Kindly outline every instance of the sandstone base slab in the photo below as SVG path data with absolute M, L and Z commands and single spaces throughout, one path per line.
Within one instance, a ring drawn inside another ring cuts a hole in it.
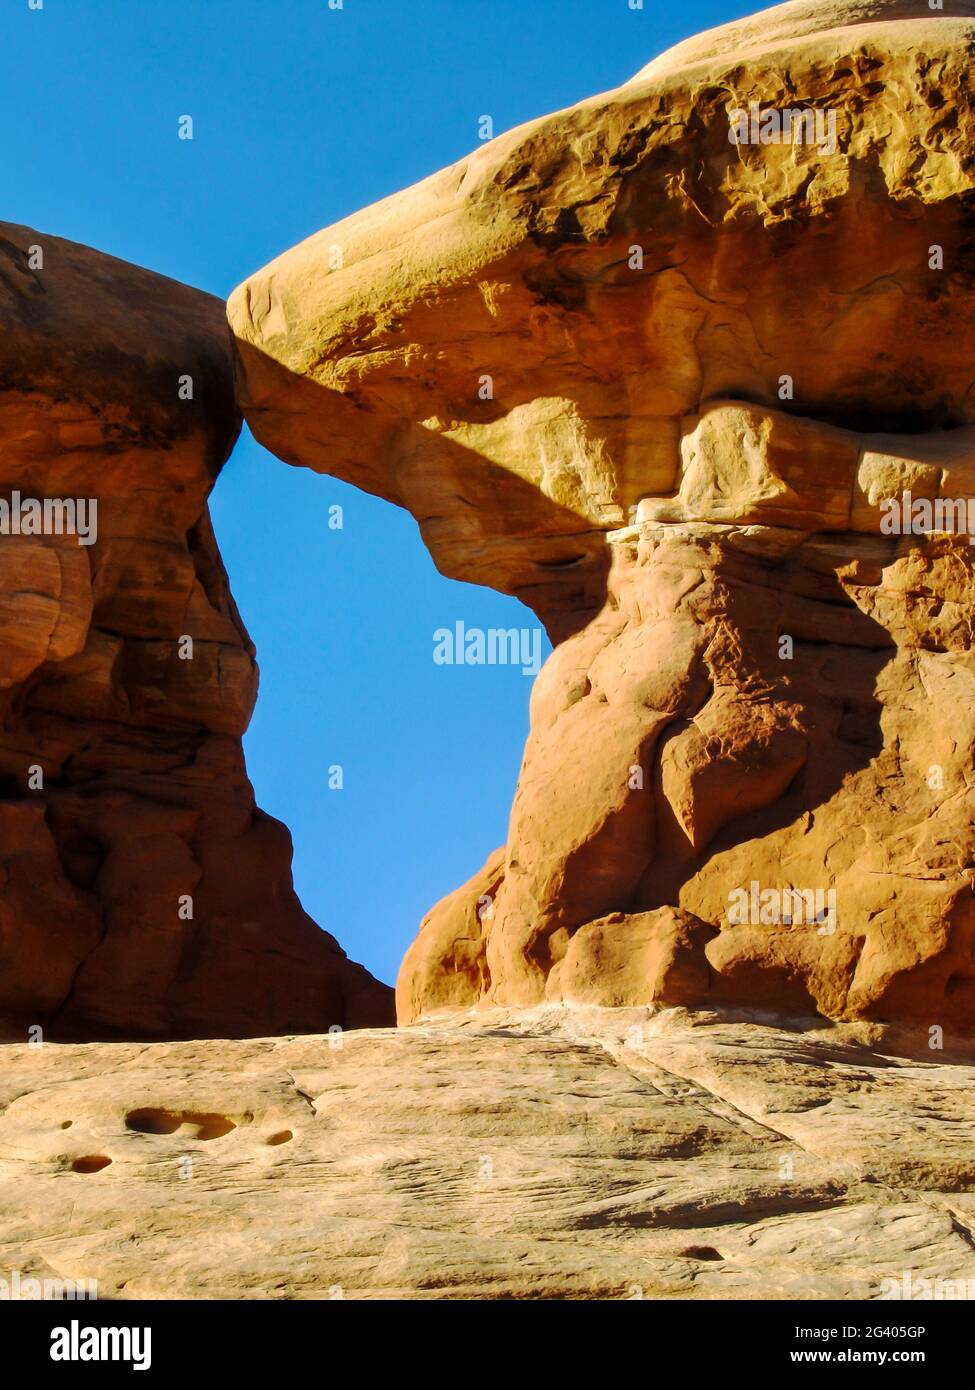
M 6 1046 L 0 1061 L 0 1277 L 95 1279 L 102 1298 L 319 1299 L 878 1299 L 906 1279 L 975 1280 L 975 1064 L 916 1048 L 862 1025 L 787 1027 L 727 1014 L 548 1008 L 518 1015 L 480 1013 L 407 1029 L 228 1042 Z

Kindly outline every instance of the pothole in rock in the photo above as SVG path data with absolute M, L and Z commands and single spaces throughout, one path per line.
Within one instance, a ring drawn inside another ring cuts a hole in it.
M 207 1141 L 225 1136 L 237 1127 L 237 1123 L 228 1116 L 215 1112 L 200 1112 L 168 1109 L 159 1107 L 144 1107 L 128 1112 L 125 1118 L 126 1127 L 133 1132 L 154 1135 L 171 1135 L 180 1132 L 182 1136 Z M 250 1120 L 249 1115 L 243 1119 Z
M 109 1157 L 102 1155 L 86 1155 L 74 1159 L 71 1166 L 73 1172 L 81 1174 L 90 1174 L 98 1172 L 110 1165 L 112 1161 Z

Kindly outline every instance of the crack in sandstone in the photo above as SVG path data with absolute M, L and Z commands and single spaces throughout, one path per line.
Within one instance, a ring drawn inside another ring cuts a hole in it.
M 314 1097 L 302 1089 L 299 1085 L 293 1073 L 287 1071 L 286 1073 L 296 1094 L 307 1104 L 316 1118 L 319 1118 L 317 1110 L 314 1101 Z
M 768 1136 L 774 1146 L 783 1143 L 799 1149 L 810 1156 L 842 1170 L 845 1162 L 808 1146 L 795 1136 L 771 1126 L 767 1121 L 752 1114 L 728 1096 L 713 1090 L 703 1079 L 674 1070 L 672 1065 L 666 1067 L 659 1059 L 647 1057 L 648 1063 L 676 1079 L 693 1086 L 701 1093 L 717 1104 L 727 1108 L 732 1114 L 724 1114 L 719 1110 L 713 1113 L 740 1125 L 744 1133 L 753 1138 L 761 1137 L 747 1127 L 752 1126 Z M 633 1068 L 614 1052 L 610 1046 L 602 1045 L 604 1050 L 611 1059 L 634 1075 Z M 858 1182 L 859 1175 L 853 1174 Z

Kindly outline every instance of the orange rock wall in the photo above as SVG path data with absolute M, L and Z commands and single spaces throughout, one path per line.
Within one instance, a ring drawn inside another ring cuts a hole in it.
M 240 748 L 258 688 L 254 650 L 234 605 L 209 521 L 206 499 L 240 429 L 223 305 L 212 297 L 61 239 L 2 223 L 0 234 L 0 498 L 96 499 L 97 539 L 89 546 L 68 535 L 0 535 L 0 1030 L 18 1039 L 33 1025 L 58 1038 L 176 1038 L 267 1034 L 390 1021 L 390 992 L 354 963 L 303 913 L 291 886 L 289 832 L 256 808 Z M 184 377 L 192 378 L 192 400 L 179 397 Z

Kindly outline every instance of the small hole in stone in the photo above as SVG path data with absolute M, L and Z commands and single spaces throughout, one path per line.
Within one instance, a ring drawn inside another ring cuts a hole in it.
M 283 1130 L 270 1136 L 267 1140 L 267 1145 L 280 1145 L 289 1142 L 293 1137 L 293 1132 L 289 1130 Z
M 112 1160 L 108 1157 L 100 1155 L 90 1155 L 77 1158 L 72 1162 L 72 1170 L 77 1173 L 84 1174 L 90 1174 L 100 1171 L 111 1164 Z
M 70 1128 L 73 1122 L 71 1120 L 67 1120 L 62 1122 L 60 1127 L 63 1130 Z
M 683 1256 L 699 1260 L 723 1260 L 724 1258 L 719 1251 L 710 1246 L 695 1245 L 687 1248 L 681 1252 Z

